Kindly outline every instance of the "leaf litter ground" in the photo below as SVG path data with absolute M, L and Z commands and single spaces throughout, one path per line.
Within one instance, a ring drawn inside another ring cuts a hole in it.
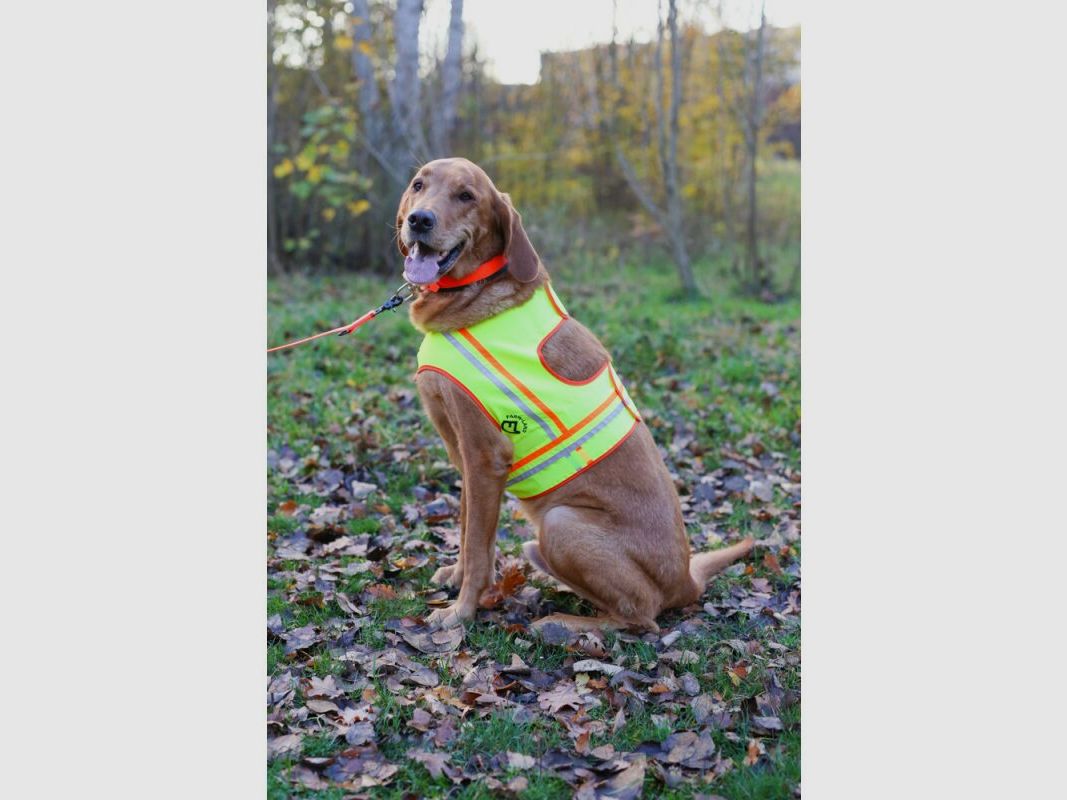
M 579 282 L 564 272 L 555 281 L 573 314 L 598 334 L 615 357 L 677 483 L 694 551 L 722 546 L 751 533 L 758 540 L 753 556 L 715 579 L 698 604 L 660 616 L 661 634 L 573 634 L 555 625 L 533 633 L 528 624 L 552 611 L 592 614 L 593 608 L 519 559 L 521 544 L 534 533 L 511 498 L 505 503 L 498 532 L 497 581 L 483 597 L 477 620 L 463 630 L 431 631 L 422 618 L 450 597 L 428 582 L 435 569 L 458 555 L 458 476 L 419 406 L 411 378 L 419 338 L 402 313 L 381 318 L 357 338 L 328 341 L 271 357 L 269 377 L 267 676 L 268 793 L 271 798 L 560 797 L 777 798 L 799 796 L 800 585 L 799 334 L 796 304 L 772 307 L 725 298 L 683 303 L 670 297 L 670 272 L 606 271 L 594 282 L 586 266 Z M 340 324 L 391 291 L 389 282 L 362 277 L 308 279 L 297 276 L 271 282 L 271 341 Z

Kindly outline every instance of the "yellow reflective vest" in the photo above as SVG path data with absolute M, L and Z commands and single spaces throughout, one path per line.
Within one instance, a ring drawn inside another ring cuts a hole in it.
M 610 361 L 586 381 L 571 381 L 552 372 L 542 356 L 542 346 L 569 316 L 547 282 L 522 304 L 468 327 L 443 333 L 428 332 L 418 352 L 418 372 L 435 371 L 464 389 L 484 414 L 512 440 L 515 452 L 505 488 L 519 498 L 528 499 L 550 492 L 607 456 L 633 432 L 641 418 Z

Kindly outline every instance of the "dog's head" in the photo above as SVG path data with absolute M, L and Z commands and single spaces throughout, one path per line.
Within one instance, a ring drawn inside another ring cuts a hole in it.
M 429 162 L 418 170 L 400 199 L 396 221 L 399 249 L 405 257 L 404 276 L 408 282 L 419 285 L 430 284 L 446 272 L 455 278 L 461 278 L 476 269 L 479 265 L 503 252 L 507 255 L 510 274 L 522 282 L 533 281 L 537 277 L 539 260 L 523 228 L 520 215 L 513 208 L 508 195 L 498 191 L 490 179 L 480 167 L 463 158 L 448 158 Z

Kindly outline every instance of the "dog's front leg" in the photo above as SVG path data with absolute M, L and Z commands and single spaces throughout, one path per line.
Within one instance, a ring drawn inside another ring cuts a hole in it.
M 428 617 L 431 624 L 448 628 L 474 618 L 482 594 L 490 585 L 494 572 L 496 534 L 502 497 L 511 456 L 492 447 L 479 449 L 473 442 L 470 449 L 463 445 L 463 478 L 462 499 L 464 506 L 460 559 L 462 584 L 456 601 L 449 607 L 436 610 Z
M 462 585 L 463 565 L 462 558 L 464 533 L 467 525 L 467 491 L 460 491 L 460 550 L 455 563 L 438 568 L 430 579 L 431 584 L 457 589 Z M 462 471 L 462 461 L 458 457 L 452 460 Z

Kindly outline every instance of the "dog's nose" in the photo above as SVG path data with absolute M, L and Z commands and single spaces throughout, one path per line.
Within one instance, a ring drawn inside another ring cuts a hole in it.
M 411 229 L 416 232 L 428 232 L 433 229 L 436 223 L 436 217 L 432 211 L 419 209 L 414 211 L 409 215 L 408 220 Z

